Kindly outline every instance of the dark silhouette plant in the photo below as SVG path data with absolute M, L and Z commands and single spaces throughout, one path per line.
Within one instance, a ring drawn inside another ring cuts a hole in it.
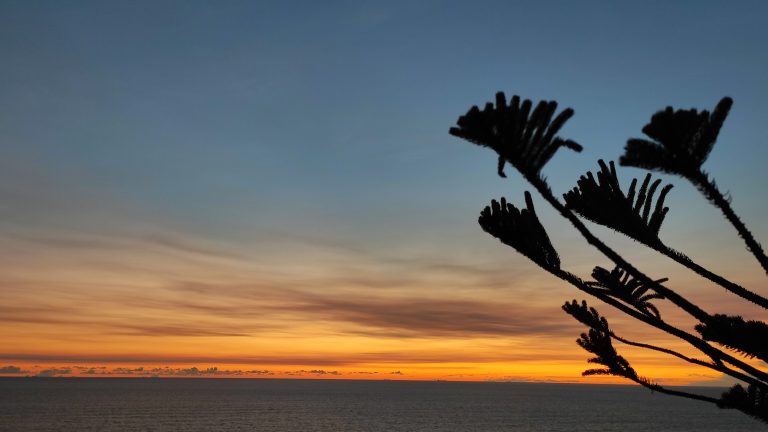
M 614 162 L 598 161 L 600 168 L 596 175 L 590 172 L 581 177 L 574 188 L 563 195 L 563 203 L 556 197 L 541 174 L 542 169 L 561 146 L 581 152 L 581 145 L 557 135 L 574 112 L 570 107 L 555 115 L 557 103 L 551 100 L 534 103 L 515 95 L 509 102 L 500 91 L 494 103 L 487 103 L 482 111 L 475 105 L 450 130 L 450 134 L 495 151 L 498 156 L 498 174 L 505 178 L 504 167 L 507 162 L 515 167 L 549 204 L 572 224 L 586 240 L 613 262 L 613 270 L 595 266 L 589 282 L 563 269 L 558 255 L 536 213 L 530 192 L 525 192 L 526 209 L 519 209 L 505 199 L 495 200 L 480 213 L 479 222 L 482 229 L 527 257 L 545 270 L 599 300 L 644 323 L 685 341 L 704 357 L 695 358 L 667 348 L 623 338 L 612 331 L 607 320 L 585 301 L 565 302 L 563 310 L 589 328 L 576 342 L 595 356 L 587 361 L 603 367 L 586 370 L 583 375 L 613 375 L 628 379 L 654 391 L 713 403 L 722 408 L 736 409 L 768 423 L 768 372 L 742 359 L 746 357 L 768 361 L 768 326 L 764 322 L 721 314 L 711 314 L 665 285 L 667 278 L 653 279 L 627 261 L 593 234 L 578 216 L 615 230 L 668 257 L 738 296 L 768 310 L 768 299 L 702 267 L 685 255 L 666 245 L 658 235 L 669 209 L 664 203 L 673 185 L 663 185 L 648 172 L 640 186 L 635 178 L 625 194 L 621 188 Z M 768 272 L 768 261 L 761 247 L 730 206 L 730 202 L 717 188 L 715 183 L 701 167 L 708 157 L 732 105 L 731 98 L 723 98 L 713 111 L 675 110 L 669 107 L 655 114 L 642 130 L 651 140 L 629 139 L 621 164 L 678 175 L 690 180 L 732 223 L 762 267 Z M 628 360 L 617 352 L 613 341 L 666 354 L 700 367 L 707 368 L 742 381 L 746 386 L 736 385 L 718 398 L 667 388 L 637 373 Z M 664 319 L 657 306 L 661 302 L 668 302 L 684 311 L 696 320 L 693 333 Z
M 653 115 L 649 124 L 645 125 L 641 131 L 654 141 L 642 139 L 628 139 L 624 154 L 620 159 L 620 164 L 679 175 L 687 179 L 703 193 L 707 199 L 717 206 L 734 226 L 764 270 L 768 273 L 768 259 L 759 244 L 730 206 L 730 201 L 719 191 L 714 180 L 710 180 L 708 174 L 700 167 L 706 160 L 713 147 L 733 102 L 731 98 L 725 97 L 717 105 L 711 114 L 705 110 L 700 112 L 694 109 L 686 110 L 674 110 L 671 106 Z

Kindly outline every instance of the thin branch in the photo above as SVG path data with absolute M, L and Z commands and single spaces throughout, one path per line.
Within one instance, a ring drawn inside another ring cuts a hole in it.
M 650 390 L 665 394 L 712 403 L 720 408 L 729 409 L 734 409 L 740 411 L 756 418 L 764 422 L 768 422 L 768 418 L 765 413 L 763 407 L 759 406 L 753 405 L 754 401 L 749 401 L 746 403 L 738 403 L 734 400 L 729 400 L 725 398 L 727 393 L 718 399 L 702 395 L 679 390 L 672 390 L 664 387 L 658 384 L 648 382 L 640 377 L 625 377 L 631 380 Z
M 681 359 L 687 362 L 701 366 L 712 368 L 716 365 L 697 359 L 686 356 L 673 350 L 648 344 L 632 341 L 619 336 L 612 331 L 608 334 L 613 338 L 627 345 L 643 348 L 668 354 Z
M 768 299 L 720 276 L 699 265 L 684 254 L 669 247 L 664 244 L 650 247 L 691 270 L 703 277 L 721 286 L 730 292 L 740 297 L 764 308 L 768 310 Z
M 718 406 L 722 406 L 722 402 L 718 399 L 702 395 L 677 390 L 673 390 L 663 387 L 660 385 L 650 383 L 638 378 L 639 379 L 628 378 L 644 387 L 657 392 L 686 398 L 696 400 L 708 402 L 712 403 Z
M 690 178 L 694 184 L 705 196 L 709 200 L 720 209 L 726 218 L 736 229 L 739 235 L 745 242 L 748 250 L 753 254 L 764 270 L 768 273 L 768 258 L 760 245 L 731 207 L 729 202 L 719 190 L 714 182 L 710 180 L 705 172 L 699 170 Z
M 612 332 L 609 332 L 610 336 L 619 341 L 625 344 L 638 347 L 665 353 L 679 358 L 687 362 L 709 368 L 715 371 L 726 374 L 743 381 L 749 381 L 750 377 L 739 372 L 731 369 L 724 365 L 720 362 L 715 364 L 706 362 L 695 358 L 691 358 L 670 349 L 665 348 L 643 343 L 636 342 L 625 339 L 616 335 Z

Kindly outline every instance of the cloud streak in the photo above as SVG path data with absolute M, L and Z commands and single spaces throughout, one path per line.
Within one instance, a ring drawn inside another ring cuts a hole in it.
M 393 337 L 469 337 L 486 336 L 543 335 L 560 334 L 573 329 L 573 325 L 566 320 L 546 319 L 552 311 L 548 308 L 539 309 L 519 304 L 469 300 L 450 300 L 419 298 L 382 298 L 360 297 L 334 298 L 326 296 L 304 295 L 299 303 L 286 308 L 291 311 L 306 314 L 327 320 L 341 321 L 365 328 L 360 332 Z

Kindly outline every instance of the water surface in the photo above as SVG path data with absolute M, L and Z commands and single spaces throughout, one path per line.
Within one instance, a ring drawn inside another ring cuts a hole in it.
M 319 431 L 569 431 L 743 431 L 768 430 L 763 424 L 737 412 L 719 409 L 709 404 L 652 393 L 639 387 L 565 384 L 377 381 L 227 379 L 0 378 L 0 431 Z M 701 388 L 696 390 L 717 396 L 721 390 Z

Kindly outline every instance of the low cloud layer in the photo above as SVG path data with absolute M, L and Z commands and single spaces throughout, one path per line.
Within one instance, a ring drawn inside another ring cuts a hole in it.
M 38 372 L 35 376 L 40 377 L 52 377 L 64 375 L 68 375 L 72 374 L 72 368 L 50 368 L 48 369 L 44 369 Z
M 299 377 L 338 377 L 345 375 L 337 370 L 315 369 L 285 370 L 251 369 L 231 369 L 215 367 L 200 368 L 196 367 L 183 368 L 163 367 L 122 367 L 86 366 L 35 368 L 31 371 L 14 366 L 0 367 L 0 375 L 23 375 L 39 377 L 86 376 L 155 377 L 263 377 L 276 376 Z M 378 374 L 378 372 L 356 372 L 352 374 Z M 401 375 L 398 371 L 391 373 Z
M 47 378 L 52 377 L 76 376 L 87 377 L 196 377 L 302 377 L 308 378 L 315 377 L 322 377 L 329 378 L 346 376 L 351 377 L 397 375 L 405 375 L 400 371 L 353 371 L 345 373 L 332 369 L 286 369 L 280 370 L 258 369 L 237 369 L 221 368 L 216 366 L 201 368 L 195 366 L 186 368 L 180 367 L 146 367 L 142 366 L 132 367 L 84 366 L 41 367 L 36 366 L 27 371 L 14 365 L 0 367 L 0 375 L 22 375 Z
M 0 374 L 12 375 L 19 374 L 24 374 L 29 373 L 28 371 L 24 370 L 19 367 L 11 365 L 7 366 L 0 367 Z
M 200 368 L 196 367 L 184 368 L 158 367 L 152 368 L 138 367 L 134 368 L 118 367 L 119 368 L 104 369 L 99 372 L 95 372 L 92 374 L 101 375 L 120 375 L 160 377 L 168 377 L 172 376 L 187 377 L 220 376 L 241 376 L 264 375 L 274 375 L 274 372 L 267 370 L 221 369 L 217 367 Z

